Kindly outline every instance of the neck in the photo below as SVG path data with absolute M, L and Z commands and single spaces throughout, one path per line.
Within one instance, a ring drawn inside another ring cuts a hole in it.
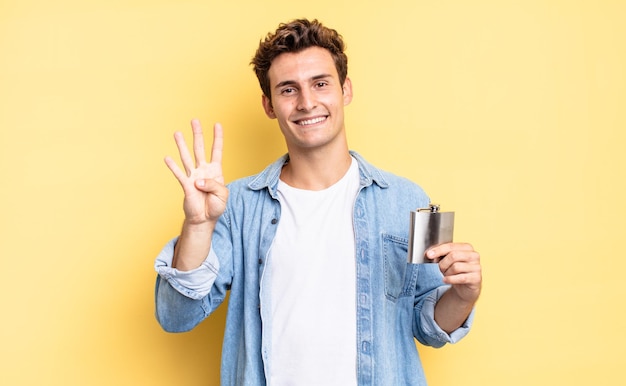
M 293 154 L 289 153 L 290 158 L 288 163 L 284 166 L 280 176 L 281 180 L 291 186 L 299 189 L 314 190 L 320 190 L 328 188 L 337 182 L 345 175 L 351 164 L 352 160 L 347 148 L 340 151 L 328 152 L 318 152 L 304 153 L 300 152 Z

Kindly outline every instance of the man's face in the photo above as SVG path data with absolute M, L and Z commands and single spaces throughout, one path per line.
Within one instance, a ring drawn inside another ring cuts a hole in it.
M 263 95 L 263 106 L 268 117 L 277 119 L 290 152 L 311 150 L 345 142 L 344 118 L 343 107 L 349 104 L 352 98 L 351 82 L 347 78 L 344 84 L 340 84 L 338 74 L 331 54 L 325 49 L 318 47 L 311 47 L 297 53 L 283 53 L 273 60 L 268 73 L 272 100 Z

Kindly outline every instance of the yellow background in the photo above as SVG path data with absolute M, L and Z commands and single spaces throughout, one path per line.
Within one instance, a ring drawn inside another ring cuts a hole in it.
M 347 41 L 355 98 L 346 111 L 350 145 L 376 165 L 418 181 L 444 209 L 457 211 L 456 239 L 472 242 L 482 255 L 485 285 L 473 331 L 461 343 L 438 350 L 420 348 L 431 385 L 614 385 L 626 383 L 626 365 L 624 220 L 626 216 L 624 169 L 626 161 L 626 5 L 619 1 L 351 1 L 323 0 L 315 2 L 274 1 L 124 0 L 61 1 L 1 0 L 0 5 L 0 307 L 0 385 L 217 385 L 224 309 L 189 334 L 162 333 L 153 316 L 153 259 L 165 242 L 178 232 L 181 222 L 181 190 L 161 159 L 176 152 L 171 133 L 187 129 L 190 118 L 199 117 L 207 130 L 218 120 L 226 129 L 224 168 L 229 181 L 258 171 L 285 151 L 278 129 L 261 111 L 259 87 L 248 63 L 260 39 L 282 21 L 298 17 L 318 18 L 341 32 Z

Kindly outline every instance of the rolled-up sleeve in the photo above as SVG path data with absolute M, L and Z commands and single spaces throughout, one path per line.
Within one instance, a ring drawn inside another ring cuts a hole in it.
M 427 295 L 425 299 L 419 316 L 424 338 L 427 340 L 428 344 L 434 347 L 440 347 L 448 343 L 456 343 L 468 334 L 474 319 L 475 308 L 473 309 L 468 317 L 465 321 L 462 326 L 448 334 L 435 322 L 435 306 L 437 302 L 451 286 L 440 286 Z
M 157 257 L 155 261 L 155 269 L 161 278 L 166 281 L 177 291 L 183 295 L 192 299 L 201 299 L 209 293 L 216 279 L 219 269 L 219 260 L 211 248 L 209 254 L 202 264 L 198 268 L 188 271 L 181 271 L 172 267 L 175 246 L 178 238 L 174 238 L 166 244 Z

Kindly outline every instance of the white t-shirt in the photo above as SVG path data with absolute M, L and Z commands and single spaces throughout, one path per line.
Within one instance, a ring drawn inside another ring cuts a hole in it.
M 268 380 L 270 386 L 305 385 L 357 385 L 356 357 L 356 269 L 353 221 L 353 206 L 359 187 L 359 175 L 357 162 L 353 158 L 351 167 L 343 178 L 329 188 L 319 191 L 311 191 L 294 188 L 281 181 L 278 185 L 278 193 L 281 204 L 281 216 L 267 265 L 271 302 L 271 359 Z

